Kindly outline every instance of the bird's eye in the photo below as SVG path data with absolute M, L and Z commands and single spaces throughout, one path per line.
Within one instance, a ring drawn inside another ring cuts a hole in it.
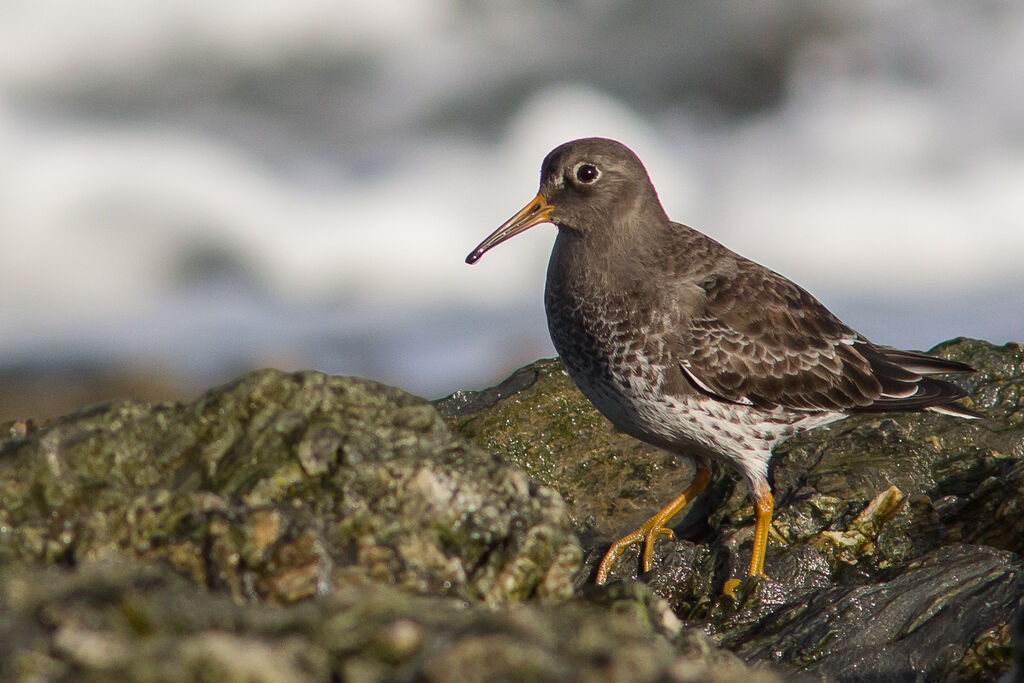
M 576 179 L 583 184 L 591 184 L 595 182 L 600 178 L 601 174 L 600 170 L 593 164 L 582 162 L 575 167 L 574 174 Z

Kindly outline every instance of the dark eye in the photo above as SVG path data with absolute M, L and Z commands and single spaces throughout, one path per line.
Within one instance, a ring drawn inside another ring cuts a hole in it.
M 578 181 L 583 184 L 590 184 L 594 182 L 600 177 L 601 173 L 599 169 L 595 165 L 588 163 L 580 163 L 575 170 L 575 176 Z

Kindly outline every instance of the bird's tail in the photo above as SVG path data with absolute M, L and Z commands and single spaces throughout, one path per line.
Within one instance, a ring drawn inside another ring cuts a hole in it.
M 945 359 L 921 353 L 897 349 L 885 346 L 876 346 L 875 349 L 880 352 L 884 359 L 908 371 L 923 375 L 929 375 L 955 373 L 966 373 L 975 372 L 974 368 L 962 362 Z
M 957 403 L 949 403 L 927 407 L 928 411 L 946 415 L 968 419 L 982 419 L 981 415 Z
M 861 342 L 854 345 L 870 362 L 876 378 L 882 383 L 883 395 L 869 407 L 867 411 L 914 411 L 923 410 L 968 419 L 979 419 L 981 415 L 955 402 L 967 396 L 965 391 L 953 383 L 933 377 L 933 375 L 975 372 L 974 368 L 962 362 L 949 360 L 924 354 Z

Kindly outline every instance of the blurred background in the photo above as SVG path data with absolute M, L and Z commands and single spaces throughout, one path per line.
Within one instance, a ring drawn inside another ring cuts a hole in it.
M 1012 0 L 823 3 L 807 0 L 697 2 L 609 0 L 599 2 L 420 0 L 405 2 L 128 0 L 0 2 L 0 420 L 49 416 L 106 397 L 182 398 L 259 365 L 365 376 L 432 398 L 463 388 L 484 388 L 537 357 L 552 356 L 542 305 L 544 272 L 555 229 L 541 226 L 493 251 L 472 268 L 462 262 L 471 247 L 535 195 L 542 156 L 562 141 L 592 135 L 618 138 L 644 159 L 669 214 L 804 285 L 849 324 L 877 342 L 920 349 L 961 334 L 1000 343 L 1024 338 L 1024 3 Z

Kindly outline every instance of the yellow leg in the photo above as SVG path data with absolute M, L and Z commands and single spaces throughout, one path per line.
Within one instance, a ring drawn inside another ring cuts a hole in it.
M 767 546 L 768 534 L 772 519 L 773 511 L 773 497 L 769 489 L 764 489 L 753 493 L 755 500 L 755 530 L 752 554 L 748 572 L 748 576 L 758 576 L 767 577 L 764 573 L 764 563 Z M 739 584 L 741 580 L 733 578 L 728 580 L 723 588 L 723 592 L 731 597 L 735 597 L 734 593 L 735 589 Z
M 654 543 L 659 536 L 673 537 L 673 532 L 665 526 L 668 521 L 699 494 L 707 485 L 711 478 L 711 470 L 706 462 L 698 461 L 693 480 L 689 487 L 664 508 L 633 532 L 613 543 L 602 560 L 598 569 L 596 583 L 600 585 L 605 583 L 616 558 L 623 553 L 626 548 L 637 543 L 643 542 L 642 567 L 645 572 L 650 570 L 653 560 Z
M 747 576 L 764 576 L 764 560 L 767 547 L 768 535 L 773 513 L 773 497 L 769 491 L 756 497 L 755 504 L 755 534 L 751 562 Z

